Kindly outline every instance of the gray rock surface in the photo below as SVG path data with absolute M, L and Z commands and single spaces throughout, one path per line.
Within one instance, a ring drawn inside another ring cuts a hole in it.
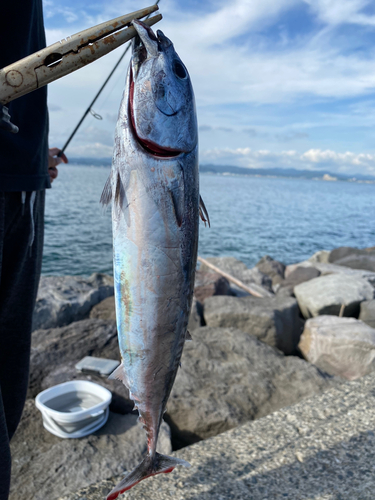
M 112 359 L 119 359 L 119 354 L 117 338 L 117 330 L 114 322 L 97 319 L 88 319 L 72 323 L 64 327 L 52 329 L 38 330 L 32 333 L 32 341 L 30 367 L 29 397 L 35 397 L 40 390 L 42 380 L 53 370 L 59 365 L 63 365 L 72 362 L 77 362 L 85 356 L 94 356 Z
M 189 332 L 193 330 L 202 326 L 203 326 L 203 309 L 202 304 L 195 299 L 195 297 L 193 297 L 192 305 L 187 328 Z
M 308 260 L 314 264 L 315 263 L 328 263 L 330 257 L 331 251 L 325 250 L 320 250 L 313 254 Z
M 213 272 L 205 272 L 197 269 L 195 277 L 194 294 L 196 300 L 203 304 L 206 298 L 215 295 L 226 295 L 230 294 L 230 285 L 227 279 L 217 273 Z
M 113 296 L 108 297 L 94 306 L 91 310 L 89 317 L 93 319 L 99 319 L 116 321 L 115 301 L 114 294 Z
M 44 390 L 58 384 L 73 380 L 87 380 L 93 382 L 102 386 L 109 390 L 112 394 L 112 401 L 110 405 L 110 410 L 115 413 L 126 414 L 132 412 L 134 404 L 129 398 L 129 391 L 120 381 L 109 379 L 96 374 L 81 372 L 76 370 L 74 361 L 70 363 L 59 365 L 50 372 L 48 374 L 40 383 L 40 390 Z
M 33 330 L 40 329 L 52 328 L 66 325 L 72 322 L 88 317 L 90 311 L 93 306 L 114 293 L 113 288 L 113 277 L 103 274 L 95 273 L 88 278 L 84 278 L 80 276 L 42 276 L 40 281 L 33 321 Z
M 250 285 L 255 284 L 263 288 L 272 293 L 272 282 L 271 278 L 257 268 L 253 268 L 249 269 L 243 262 L 238 260 L 233 257 L 213 257 L 205 259 L 223 271 L 242 281 L 246 285 Z M 248 294 L 236 286 L 231 284 L 232 294 L 242 296 Z M 202 263 L 200 269 L 203 272 L 211 272 L 213 271 Z
M 278 411 L 270 415 L 179 451 L 175 455 L 190 462 L 192 467 L 175 469 L 173 473 L 148 479 L 123 495 L 123 500 L 164 500 L 168 499 L 199 500 L 301 500 L 373 500 L 375 485 L 374 463 L 375 455 L 375 373 L 353 382 L 347 382 L 322 394 L 308 398 L 295 405 Z M 102 500 L 120 479 L 114 478 L 60 499 L 65 500 Z
M 342 304 L 346 305 L 345 306 L 344 316 L 358 316 L 360 302 L 374 298 L 374 289 L 367 280 L 348 275 L 332 274 L 334 275 L 321 276 L 296 286 L 294 292 L 303 316 L 307 318 L 328 314 L 333 315 L 338 315 Z
M 11 450 L 13 459 L 11 492 L 8 500 L 53 500 L 103 479 L 120 474 L 134 467 L 143 459 L 147 449 L 145 432 L 137 422 L 137 415 L 122 415 L 110 413 L 109 419 L 105 426 L 90 436 L 78 439 L 62 439 L 51 434 L 43 428 L 42 417 L 33 400 L 28 400 L 26 404 L 21 422 L 11 443 Z M 164 453 L 170 454 L 171 450 L 170 434 L 168 426 L 163 423 L 159 440 L 159 449 Z
M 166 421 L 170 425 L 175 446 L 180 446 L 213 436 L 251 420 L 261 417 L 310 395 L 325 390 L 333 384 L 338 383 L 336 379 L 325 376 L 315 367 L 297 357 L 287 356 L 241 331 L 233 328 L 216 328 L 204 327 L 193 331 L 193 341 L 185 344 L 182 360 L 182 366 L 177 375 L 167 406 Z
M 350 256 L 371 255 L 375 255 L 375 247 L 370 247 L 361 249 L 353 247 L 338 247 L 330 252 L 329 261 L 331 263 L 335 263 L 340 260 Z
M 361 302 L 360 306 L 360 310 L 359 319 L 373 328 L 375 328 L 375 300 L 371 300 L 369 301 L 365 301 Z
M 347 267 L 354 269 L 369 270 L 367 271 L 375 272 L 375 255 L 349 255 L 335 261 L 334 264 Z
M 307 360 L 322 370 L 333 375 L 338 375 L 347 379 L 352 380 L 364 376 L 375 369 L 375 330 L 361 321 L 351 318 L 342 318 L 334 316 L 318 316 L 307 321 L 299 345 L 299 349 Z
M 270 256 L 266 255 L 260 259 L 256 265 L 257 268 L 263 273 L 270 277 L 272 281 L 272 285 L 274 286 L 279 283 L 281 283 L 285 276 L 285 268 L 286 266 L 282 263 L 273 259 Z
M 293 271 L 289 273 L 287 278 L 281 282 L 278 286 L 277 294 L 289 292 L 291 296 L 294 294 L 294 287 L 300 284 L 320 276 L 320 271 L 314 267 L 303 267 L 305 266 L 297 267 Z
M 278 296 L 270 298 L 249 297 L 212 297 L 206 300 L 203 314 L 207 326 L 216 327 L 235 327 L 249 334 L 256 336 L 259 340 L 279 349 L 286 354 L 294 353 L 298 344 L 303 325 L 296 300 L 289 297 Z

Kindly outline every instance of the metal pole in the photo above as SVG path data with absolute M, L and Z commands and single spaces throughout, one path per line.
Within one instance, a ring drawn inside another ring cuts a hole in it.
M 82 117 L 73 131 L 57 156 L 61 157 L 67 147 L 75 135 L 84 120 L 91 110 L 92 107 L 98 98 L 110 79 L 121 62 L 131 46 L 131 42 L 130 41 L 124 52 L 121 56 L 109 75 L 101 87 L 88 107 L 84 113 Z M 157 0 L 155 4 L 156 6 L 160 0 Z M 151 16 L 147 16 L 148 19 Z

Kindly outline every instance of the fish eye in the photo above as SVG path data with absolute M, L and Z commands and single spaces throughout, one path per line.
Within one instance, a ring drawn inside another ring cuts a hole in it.
M 179 61 L 175 60 L 173 64 L 173 70 L 176 76 L 181 79 L 185 79 L 187 77 L 187 73 L 184 67 Z

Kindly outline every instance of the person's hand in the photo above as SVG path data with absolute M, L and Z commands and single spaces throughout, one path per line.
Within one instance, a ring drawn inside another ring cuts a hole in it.
M 58 154 L 61 150 L 58 148 L 50 148 L 49 150 L 48 165 L 48 171 L 50 178 L 50 179 L 51 184 L 56 177 L 57 179 L 58 173 L 58 169 L 55 167 L 61 163 L 68 163 L 68 159 L 64 153 L 59 157 L 57 156 Z
M 19 128 L 10 121 L 10 117 L 9 113 L 8 108 L 0 104 L 0 128 L 9 132 L 16 133 L 19 131 Z

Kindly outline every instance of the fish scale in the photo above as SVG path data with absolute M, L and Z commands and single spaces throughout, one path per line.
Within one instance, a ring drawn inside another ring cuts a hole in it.
M 190 465 L 183 460 L 158 454 L 156 450 L 159 431 L 165 409 L 179 366 L 184 344 L 189 335 L 187 329 L 191 305 L 197 256 L 199 214 L 204 219 L 205 209 L 199 195 L 197 124 L 193 90 L 188 73 L 170 41 L 159 30 L 156 36 L 149 27 L 138 21 L 133 21 L 138 34 L 133 43 L 133 55 L 130 64 L 116 128 L 115 143 L 111 173 L 103 192 L 101 202 L 107 204 L 112 200 L 112 213 L 115 299 L 118 336 L 122 363 L 111 377 L 121 380 L 128 389 L 147 435 L 147 453 L 145 459 L 114 488 L 107 498 L 113 500 L 143 479 L 157 474 L 170 472 L 178 465 Z

